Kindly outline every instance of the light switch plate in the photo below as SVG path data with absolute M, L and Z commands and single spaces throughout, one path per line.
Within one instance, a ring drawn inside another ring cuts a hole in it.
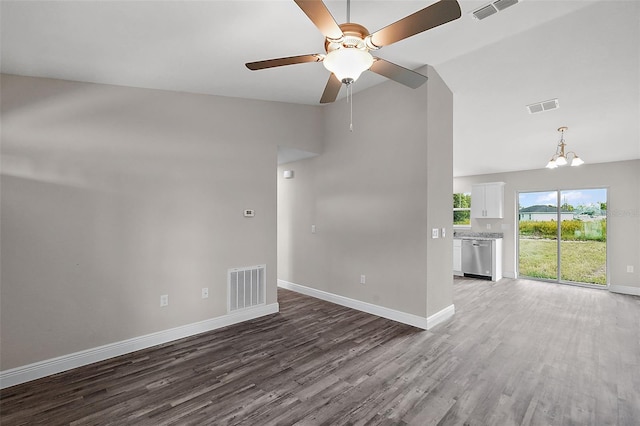
M 437 228 L 433 228 L 432 231 L 432 238 L 435 239 L 439 238 L 439 229 Z
M 245 209 L 244 212 L 244 217 L 254 217 L 255 215 L 255 211 L 252 209 Z

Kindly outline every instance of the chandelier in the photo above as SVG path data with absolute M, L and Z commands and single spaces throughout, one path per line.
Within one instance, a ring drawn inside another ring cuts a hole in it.
M 575 152 L 571 151 L 565 153 L 565 148 L 566 144 L 564 141 L 564 133 L 569 127 L 564 126 L 557 129 L 561 133 L 561 137 L 554 154 L 551 158 L 545 168 L 553 169 L 558 167 L 563 166 L 569 163 L 568 159 L 571 158 L 570 165 L 573 166 L 578 166 L 585 163 Z

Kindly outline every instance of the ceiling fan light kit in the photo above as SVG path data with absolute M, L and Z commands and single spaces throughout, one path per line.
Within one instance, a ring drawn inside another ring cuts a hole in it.
M 575 167 L 584 164 L 584 162 L 574 151 L 570 151 L 565 154 L 565 148 L 566 144 L 564 141 L 564 133 L 569 127 L 564 126 L 557 129 L 561 134 L 561 138 L 557 146 L 556 151 L 547 164 L 545 168 L 554 169 L 560 166 L 563 166 L 569 163 L 568 158 L 571 157 L 570 166 Z
M 456 0 L 441 0 L 371 34 L 363 25 L 349 22 L 338 25 L 322 0 L 293 0 L 325 37 L 325 54 L 311 54 L 246 63 L 247 68 L 254 71 L 263 69 L 309 62 L 322 62 L 331 73 L 323 94 L 319 103 L 334 102 L 343 83 L 348 87 L 359 78 L 362 72 L 368 70 L 415 89 L 427 81 L 427 77 L 413 71 L 372 55 L 370 52 L 457 19 L 461 16 L 460 7 Z M 350 4 L 347 0 L 347 21 L 350 19 Z
M 351 48 L 332 50 L 325 57 L 323 63 L 326 69 L 335 74 L 338 79 L 345 84 L 350 84 L 354 82 L 358 79 L 362 72 L 369 69 L 373 63 L 373 57 L 368 51 Z

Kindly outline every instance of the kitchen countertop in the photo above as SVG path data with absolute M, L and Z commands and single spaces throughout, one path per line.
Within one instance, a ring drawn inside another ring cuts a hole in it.
M 454 239 L 462 239 L 485 240 L 494 240 L 503 238 L 503 233 L 480 232 L 476 232 L 456 231 L 453 236 Z

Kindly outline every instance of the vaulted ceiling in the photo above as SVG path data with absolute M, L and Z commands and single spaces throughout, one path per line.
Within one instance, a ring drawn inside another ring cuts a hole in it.
M 413 70 L 427 64 L 434 66 L 454 92 L 454 172 L 456 176 L 542 168 L 553 153 L 558 140 L 557 127 L 569 126 L 565 140 L 588 163 L 640 158 L 640 2 L 633 0 L 525 0 L 479 22 L 469 14 L 489 1 L 460 1 L 463 14 L 458 20 L 381 49 L 377 55 Z M 253 72 L 243 67 L 246 62 L 300 54 L 323 53 L 324 38 L 292 0 L 248 1 L 2 1 L 0 7 L 3 73 L 316 105 L 329 76 L 322 64 L 310 63 Z M 433 0 L 389 1 L 352 1 L 351 19 L 374 31 L 430 4 Z M 529 115 L 525 105 L 558 97 L 560 109 Z M 338 23 L 346 21 L 346 0 L 325 2 Z M 356 82 L 356 92 L 386 80 L 368 71 Z M 396 90 L 412 90 L 398 84 Z

